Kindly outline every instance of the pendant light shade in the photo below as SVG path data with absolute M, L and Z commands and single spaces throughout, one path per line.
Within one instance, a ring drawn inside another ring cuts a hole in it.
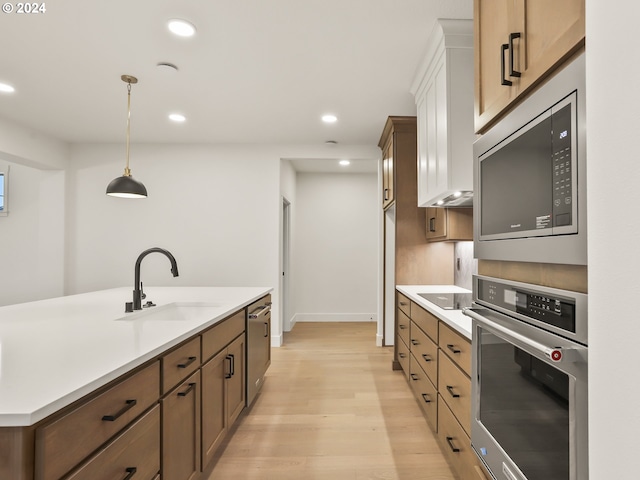
M 130 133 L 130 107 L 131 85 L 137 83 L 137 78 L 129 75 L 122 75 L 121 79 L 127 83 L 128 96 L 127 109 L 128 113 L 127 118 L 126 151 L 126 164 L 123 175 L 112 180 L 106 188 L 106 195 L 125 198 L 143 198 L 147 197 L 147 191 L 145 186 L 140 182 L 134 179 L 131 175 L 131 171 L 129 167 Z

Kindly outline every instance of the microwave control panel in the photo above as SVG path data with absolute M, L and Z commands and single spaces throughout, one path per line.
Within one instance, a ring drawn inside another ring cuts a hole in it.
M 573 185 L 572 178 L 573 174 L 572 163 L 572 152 L 571 105 L 565 105 L 562 109 L 552 114 L 552 152 L 553 174 L 553 210 L 554 226 L 563 226 L 572 224 L 572 196 Z

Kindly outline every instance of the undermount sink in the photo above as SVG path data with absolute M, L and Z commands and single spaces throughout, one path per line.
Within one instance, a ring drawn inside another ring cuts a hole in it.
M 155 307 L 148 307 L 143 310 L 130 313 L 120 318 L 115 321 L 151 321 L 155 322 L 162 321 L 187 321 L 208 319 L 212 319 L 220 313 L 221 304 L 200 302 L 176 302 Z

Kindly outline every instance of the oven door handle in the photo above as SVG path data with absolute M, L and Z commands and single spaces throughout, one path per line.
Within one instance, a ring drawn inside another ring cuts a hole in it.
M 463 309 L 463 314 L 472 318 L 482 325 L 501 333 L 515 340 L 541 354 L 550 360 L 554 363 L 562 363 L 560 362 L 570 363 L 583 362 L 584 358 L 581 354 L 582 349 L 566 347 L 549 347 L 533 340 L 497 323 L 496 323 L 477 313 L 470 308 Z

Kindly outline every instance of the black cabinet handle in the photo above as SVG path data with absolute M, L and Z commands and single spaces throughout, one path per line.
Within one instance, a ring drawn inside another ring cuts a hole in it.
M 505 76 L 505 51 L 509 49 L 509 44 L 502 44 L 501 47 L 501 84 L 505 86 L 509 86 L 513 85 L 511 81 L 506 79 Z
M 126 412 L 132 408 L 138 403 L 135 399 L 130 399 L 132 400 L 127 400 L 125 401 L 126 405 L 119 411 L 116 413 L 112 415 L 106 415 L 102 417 L 102 421 L 114 421 L 116 420 Z
M 187 362 L 182 363 L 177 365 L 179 369 L 180 368 L 185 368 L 195 361 L 196 361 L 197 357 L 195 356 L 189 356 Z
M 398 356 L 402 359 L 406 358 L 406 354 L 402 353 L 399 353 Z
M 429 395 L 425 393 L 422 393 L 421 395 L 425 403 L 431 403 L 432 401 L 429 397 Z
M 451 386 L 447 385 L 446 388 L 450 395 L 454 398 L 458 398 L 461 396 L 453 391 L 453 386 Z
M 195 388 L 196 384 L 197 383 L 189 383 L 188 386 L 187 390 L 186 390 L 183 392 L 178 392 L 177 396 L 184 397 L 186 396 Z
M 403 330 L 407 328 L 407 326 L 403 324 L 399 324 L 399 329 L 402 329 Z
M 409 304 L 406 302 L 401 301 L 399 303 L 401 306 L 405 306 Z
M 420 345 L 419 341 L 415 339 L 411 339 L 411 341 L 412 345 L 416 346 Z
M 452 353 L 457 354 L 461 353 L 461 350 L 460 350 L 454 346 L 456 345 L 451 344 L 447 344 L 447 347 Z
M 137 471 L 137 468 L 135 467 L 129 467 L 125 469 L 125 472 L 127 472 L 127 476 L 122 480 L 129 480 L 133 478 Z
M 453 437 L 451 437 L 447 436 L 446 439 L 447 442 L 452 451 L 452 452 L 456 453 L 460 452 L 460 449 L 455 447 L 452 442 L 453 442 Z
M 433 360 L 426 354 L 422 354 L 422 356 L 425 362 L 429 362 Z
M 518 32 L 514 32 L 509 34 L 509 64 L 510 76 L 517 77 L 521 77 L 521 72 L 514 70 L 514 39 L 518 39 L 521 38 L 521 34 Z
M 432 232 L 436 232 L 435 223 L 435 217 L 431 217 L 429 220 L 429 231 Z
M 419 380 L 419 378 L 416 374 L 412 373 L 413 374 L 410 374 L 411 379 L 415 381 Z
M 228 367 L 228 371 L 225 375 L 225 378 L 229 379 L 230 378 L 233 376 L 233 357 L 232 355 L 228 355 L 225 357 L 228 362 L 229 362 Z
M 264 322 L 265 328 L 265 332 L 264 336 L 265 338 L 269 336 L 269 324 L 268 322 Z
M 389 200 L 388 195 L 389 190 L 390 189 L 386 188 L 384 190 L 384 201 L 385 201 Z

